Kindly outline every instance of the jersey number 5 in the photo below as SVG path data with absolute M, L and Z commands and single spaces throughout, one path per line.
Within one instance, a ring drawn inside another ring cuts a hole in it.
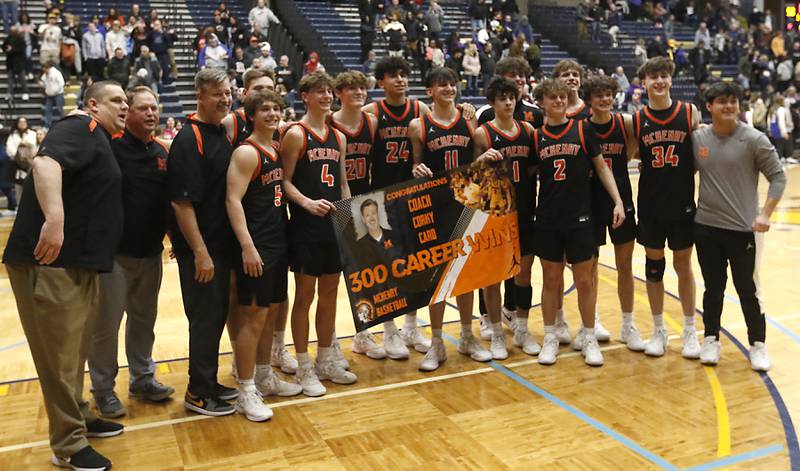
M 328 187 L 333 187 L 335 180 L 334 176 L 329 172 L 329 164 L 322 164 L 321 179 L 322 183 L 326 183 Z
M 386 142 L 386 151 L 387 149 L 386 162 L 389 163 L 398 163 L 399 160 L 403 160 L 404 162 L 408 160 L 409 153 L 407 149 L 407 141 L 400 142 Z
M 566 180 L 566 159 L 554 159 L 553 162 L 555 169 L 554 175 L 553 177 L 555 181 L 562 181 Z
M 675 146 L 670 144 L 666 149 L 662 146 L 656 146 L 652 148 L 653 159 L 651 162 L 653 168 L 663 168 L 667 164 L 673 167 L 678 166 L 679 160 L 679 156 L 674 154 Z

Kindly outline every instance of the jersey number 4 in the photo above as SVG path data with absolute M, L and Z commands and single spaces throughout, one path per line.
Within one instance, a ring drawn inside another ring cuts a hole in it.
M 335 179 L 333 174 L 329 173 L 329 164 L 328 163 L 322 165 L 321 175 L 321 179 L 322 183 L 326 183 L 328 187 L 334 187 Z
M 359 179 L 364 179 L 367 175 L 367 171 L 366 158 L 362 157 L 352 159 L 346 159 L 345 162 L 346 177 L 348 181 Z
M 675 146 L 670 144 L 666 149 L 662 146 L 656 146 L 652 148 L 653 159 L 651 162 L 652 168 L 663 168 L 667 164 L 674 167 L 678 166 L 680 159 L 678 155 L 674 154 Z
M 408 160 L 409 154 L 407 147 L 407 141 L 403 141 L 401 142 L 386 142 L 386 151 L 387 149 L 386 162 L 389 163 L 398 163 L 399 159 L 405 162 Z

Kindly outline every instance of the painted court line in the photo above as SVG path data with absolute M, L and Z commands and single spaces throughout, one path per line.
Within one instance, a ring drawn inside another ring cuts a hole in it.
M 476 369 L 429 377 L 377 386 L 331 393 L 320 397 L 310 397 L 285 401 L 268 405 L 273 409 L 295 405 L 299 405 L 329 400 L 338 398 L 356 396 L 381 391 L 397 389 L 428 383 L 493 372 L 498 370 L 490 366 Z M 174 419 L 124 426 L 127 432 L 150 429 L 216 418 L 202 415 L 194 415 Z M 41 446 L 46 446 L 50 443 L 46 440 L 42 440 L 0 447 L 0 454 Z M 535 358 L 509 363 L 508 367 L 513 368 L 529 365 L 537 362 Z M 601 352 L 625 348 L 624 344 L 615 344 L 601 348 Z M 559 358 L 570 358 L 579 356 L 581 352 L 569 352 L 559 355 Z
M 785 447 L 779 444 L 776 444 L 771 446 L 751 451 L 729 456 L 700 465 L 694 466 L 686 469 L 686 471 L 709 471 L 741 463 L 747 461 L 757 459 L 784 451 Z

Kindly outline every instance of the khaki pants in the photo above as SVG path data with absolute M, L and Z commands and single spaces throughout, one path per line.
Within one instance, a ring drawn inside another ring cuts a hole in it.
M 98 310 L 99 288 L 99 278 L 96 272 L 79 269 L 69 269 L 27 265 L 7 265 L 7 270 L 16 301 L 20 318 L 38 374 L 49 422 L 50 444 L 53 451 L 58 457 L 69 457 L 89 444 L 86 435 L 86 423 L 97 419 L 83 399 L 84 369 Z

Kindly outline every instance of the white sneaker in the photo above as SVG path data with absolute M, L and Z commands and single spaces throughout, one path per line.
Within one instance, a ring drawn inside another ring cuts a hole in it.
M 789 157 L 785 159 L 786 163 L 791 164 L 798 164 L 798 159 L 791 157 Z
M 522 332 L 516 329 L 513 336 L 513 344 L 517 347 L 521 347 L 524 353 L 534 356 L 539 354 L 541 350 L 541 346 L 534 340 L 531 334 L 527 331 Z
M 298 367 L 298 361 L 291 355 L 283 344 L 279 344 L 273 343 L 270 365 L 275 367 L 279 367 L 282 372 L 288 374 L 294 374 Z
M 314 366 L 310 364 L 300 364 L 296 371 L 296 381 L 302 388 L 302 392 L 307 396 L 314 397 L 323 396 L 326 392 L 326 388 L 321 383 L 318 377 Z
M 409 356 L 409 351 L 400 335 L 399 331 L 396 329 L 391 329 L 384 332 L 384 347 L 387 357 L 394 360 L 406 360 Z
M 544 365 L 551 365 L 556 363 L 558 352 L 560 342 L 555 334 L 546 334 L 544 338 L 542 347 L 538 357 L 538 363 Z
M 445 347 L 442 340 L 434 338 L 430 349 L 428 350 L 419 366 L 419 370 L 424 371 L 433 371 L 439 368 L 440 365 L 446 361 L 447 357 Z
M 682 337 L 683 341 L 682 356 L 688 359 L 699 359 L 701 352 L 701 348 L 697 336 L 696 330 L 694 326 L 684 326 Z
M 472 335 L 471 335 L 461 337 L 458 346 L 458 352 L 464 355 L 469 355 L 474 361 L 485 362 L 492 360 L 492 353 L 481 345 L 477 339 Z
M 580 327 L 575 337 L 572 342 L 571 346 L 573 350 L 578 351 L 582 351 L 586 338 L 584 327 Z
M 493 335 L 491 341 L 490 350 L 493 360 L 504 360 L 508 358 L 508 351 L 507 351 L 505 335 L 501 334 L 502 335 Z
M 375 359 L 383 359 L 386 357 L 386 353 L 385 349 L 376 343 L 373 336 L 366 330 L 356 333 L 353 340 L 352 349 L 353 352 L 359 354 L 365 354 L 368 358 Z
M 491 322 L 487 314 L 480 314 L 479 321 L 480 329 L 479 327 L 480 333 L 480 338 L 483 340 L 491 340 L 493 332 L 491 326 Z
M 620 335 L 620 341 L 624 344 L 626 344 L 628 349 L 635 352 L 641 352 L 645 350 L 645 345 L 642 339 L 639 330 L 632 322 L 631 324 L 623 324 Z
M 335 364 L 340 368 L 345 370 L 349 370 L 350 366 L 348 361 L 345 357 L 341 348 L 338 338 L 334 333 L 331 346 L 332 348 L 332 357 Z
M 406 346 L 410 348 L 413 347 L 415 351 L 422 353 L 426 353 L 431 346 L 431 339 L 429 339 L 422 334 L 416 326 L 412 328 L 403 328 L 401 332 L 401 337 Z
M 235 404 L 235 408 L 236 412 L 245 415 L 248 420 L 256 422 L 262 422 L 268 420 L 273 416 L 273 412 L 263 401 L 257 390 L 251 390 L 249 391 L 241 390 Z
M 770 359 L 765 344 L 762 342 L 755 342 L 750 348 L 750 360 L 752 369 L 756 371 L 761 371 L 765 372 L 769 370 L 771 365 Z
M 645 347 L 645 354 L 651 356 L 662 356 L 666 353 L 669 341 L 666 329 L 662 327 L 658 328 L 655 328 L 652 336 Z
M 503 306 L 501 313 L 501 319 L 503 324 L 508 328 L 513 331 L 517 319 L 516 310 L 510 310 Z
M 562 314 L 562 316 L 557 316 L 555 324 L 555 334 L 560 344 L 570 344 L 571 340 L 571 337 L 569 333 L 569 328 L 567 323 L 565 319 Z
M 596 315 L 595 320 L 595 337 L 598 342 L 609 342 L 611 337 L 609 332 L 600 322 L 599 318 Z
M 267 396 L 276 395 L 282 397 L 288 397 L 297 395 L 303 392 L 303 387 L 296 383 L 287 382 L 283 380 L 270 368 L 263 376 L 257 374 L 255 380 L 257 391 L 263 396 Z
M 700 362 L 705 365 L 717 365 L 719 361 L 721 349 L 719 341 L 713 336 L 705 337 L 700 354 Z
M 604 361 L 603 355 L 599 347 L 597 337 L 586 336 L 583 346 L 582 351 L 586 364 L 592 366 L 602 366 Z
M 322 359 L 318 358 L 315 364 L 315 369 L 319 380 L 329 380 L 337 384 L 347 385 L 355 383 L 357 380 L 357 376 L 353 373 L 341 368 L 334 358 Z

